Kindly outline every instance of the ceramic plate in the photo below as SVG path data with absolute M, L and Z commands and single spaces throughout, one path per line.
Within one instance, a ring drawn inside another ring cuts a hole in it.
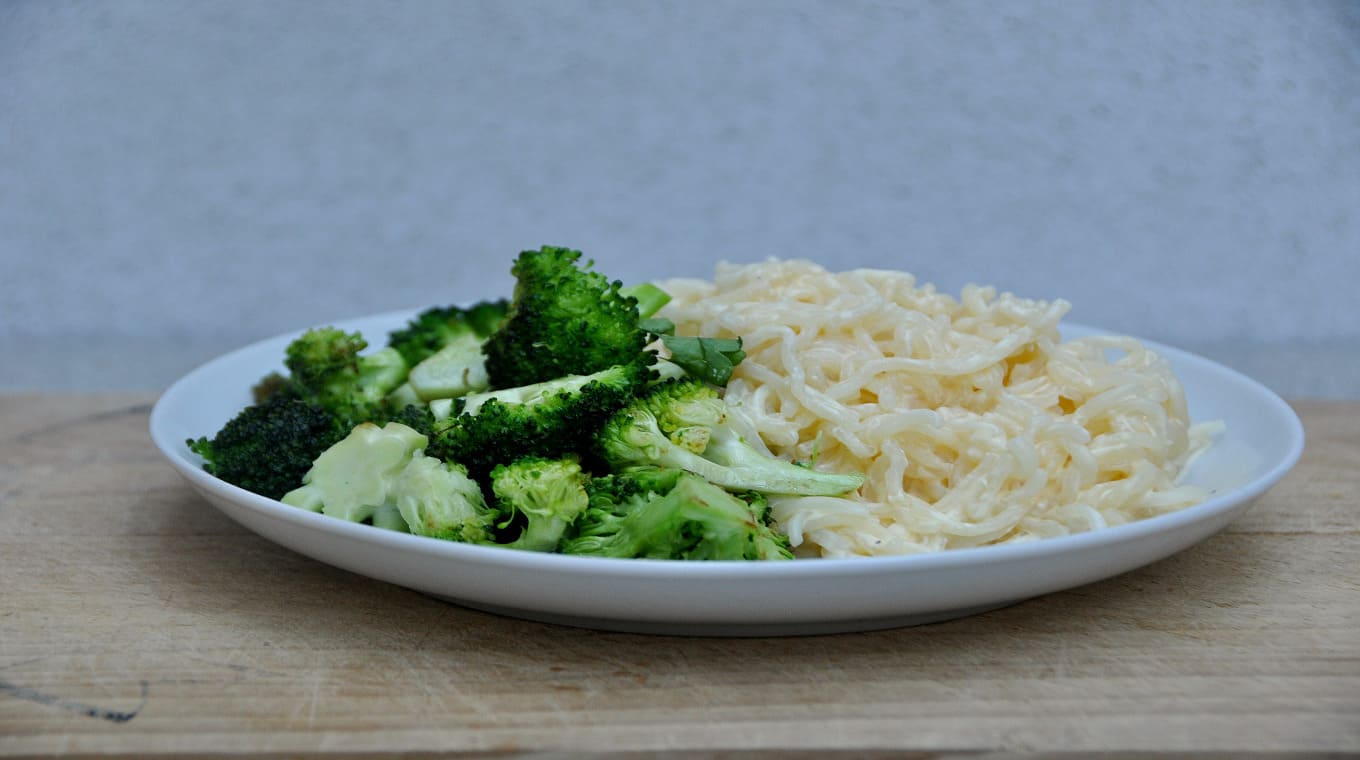
M 787 635 L 869 630 L 931 622 L 972 614 L 1117 575 L 1175 554 L 1220 531 L 1295 464 L 1303 449 L 1303 428 L 1290 407 L 1269 390 L 1233 370 L 1180 350 L 1149 343 L 1169 360 L 1184 384 L 1194 420 L 1224 420 L 1227 433 L 1193 465 L 1187 481 L 1210 488 L 1212 497 L 1198 506 L 1139 522 L 1072 536 L 924 555 L 863 559 L 807 559 L 788 562 L 694 562 L 606 559 L 545 554 L 435 540 L 361 525 L 290 507 L 233 486 L 206 473 L 184 440 L 214 433 L 250 401 L 249 387 L 269 371 L 278 370 L 292 334 L 260 342 L 207 363 L 176 382 L 159 399 L 150 418 L 151 437 L 170 462 L 208 501 L 249 529 L 276 543 L 323 562 L 479 609 L 536 620 L 623 631 L 711 635 Z M 338 323 L 378 341 L 411 318 L 415 312 L 397 312 Z M 1066 339 L 1102 332 L 1075 325 L 1063 325 Z

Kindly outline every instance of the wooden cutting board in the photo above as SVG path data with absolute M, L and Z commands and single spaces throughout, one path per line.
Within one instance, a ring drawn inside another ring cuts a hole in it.
M 311 561 L 246 532 L 195 495 L 154 449 L 146 433 L 150 395 L 0 395 L 0 757 L 61 753 L 133 758 L 231 753 L 260 756 L 379 756 L 389 752 L 515 754 L 536 751 L 680 751 L 679 756 L 742 753 L 742 757 L 899 755 L 888 750 L 913 750 L 923 757 L 1068 751 L 1084 756 L 1127 750 L 1201 751 L 1228 758 L 1249 750 L 1297 754 L 1360 749 L 1360 403 L 1299 402 L 1309 446 L 1298 468 L 1227 531 L 1178 556 L 1121 577 L 963 620 L 875 633 L 784 639 L 697 639 L 604 633 L 507 619 L 462 608 Z

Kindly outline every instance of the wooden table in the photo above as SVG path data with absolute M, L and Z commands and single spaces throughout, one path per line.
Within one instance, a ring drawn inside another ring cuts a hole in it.
M 891 749 L 919 751 L 921 757 L 1061 751 L 1177 750 L 1232 757 L 1245 750 L 1294 753 L 1360 750 L 1360 404 L 1298 402 L 1310 439 L 1300 466 L 1230 529 L 1184 554 L 1118 578 L 967 619 L 911 629 L 823 637 L 739 640 L 651 637 L 557 627 L 477 613 L 308 560 L 244 531 L 194 494 L 152 447 L 147 432 L 150 395 L 0 396 L 0 754 L 202 755 L 221 752 L 308 757 L 455 750 L 467 755 L 592 750 L 764 751 L 741 755 L 867 756 Z

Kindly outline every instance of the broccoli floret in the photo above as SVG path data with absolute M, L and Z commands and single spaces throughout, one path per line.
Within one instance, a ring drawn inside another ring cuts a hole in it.
M 720 560 L 792 559 L 786 540 L 769 528 L 750 503 L 699 477 L 681 470 L 641 468 L 591 481 L 589 506 L 574 527 L 573 535 L 561 544 L 562 553 L 621 558 Z
M 758 529 L 754 541 L 758 559 L 770 559 L 793 558 L 793 554 L 791 545 L 787 535 L 775 529 L 770 522 L 770 507 L 766 495 L 755 490 L 734 494 L 746 503 L 758 525 Z
M 480 486 L 468 477 L 465 468 L 417 453 L 404 468 L 391 487 L 389 499 L 412 534 L 471 543 L 491 542 L 495 513 L 487 504 Z
M 637 466 L 599 477 L 592 478 L 588 487 L 592 508 L 604 507 L 610 509 L 618 508 L 621 513 L 627 511 L 626 506 L 620 507 L 636 497 L 647 494 L 659 495 L 667 493 L 674 488 L 676 483 L 685 472 L 679 469 L 644 466 Z
M 569 375 L 587 375 L 637 360 L 647 342 L 647 333 L 638 326 L 639 316 L 636 298 L 620 294 L 621 283 L 577 264 L 582 254 L 572 249 L 544 246 L 540 250 L 522 252 L 511 269 L 517 281 L 506 322 L 485 343 L 486 366 L 493 389 L 529 385 Z
M 532 385 L 467 395 L 452 402 L 453 415 L 436 425 L 429 451 L 438 458 L 463 464 L 475 478 L 481 478 L 497 465 L 513 461 L 524 456 L 559 457 L 583 448 L 583 441 L 607 418 L 640 392 L 656 374 L 640 361 L 582 376 L 570 376 Z
M 517 539 L 505 545 L 514 548 L 545 552 L 555 551 L 564 533 L 586 508 L 589 500 L 586 490 L 587 478 L 574 458 L 550 459 L 539 457 L 526 457 L 509 464 L 498 465 L 491 472 L 491 487 L 503 519 L 501 526 L 505 527 L 522 518 L 525 523 Z
M 674 380 L 656 385 L 613 415 L 596 435 L 596 447 L 602 458 L 614 468 L 642 465 L 681 468 L 730 490 L 803 495 L 837 495 L 857 489 L 865 480 L 861 474 L 838 474 L 819 472 L 765 454 L 750 446 L 728 422 L 733 412 L 711 387 L 694 380 Z
M 640 354 L 654 362 L 654 355 L 644 350 L 654 336 L 664 343 L 674 364 L 690 375 L 717 385 L 726 385 L 734 368 L 744 358 L 740 340 L 675 336 L 673 322 L 652 316 L 671 300 L 671 295 L 649 282 L 625 287 L 590 269 L 590 264 L 577 266 L 582 254 L 575 250 L 545 246 L 539 250 L 522 252 L 512 268 L 517 283 L 506 321 L 483 345 L 490 388 L 504 388 L 536 383 L 567 375 L 589 374 L 614 365 L 631 362 Z
M 509 303 L 505 300 L 481 302 L 467 308 L 455 306 L 437 307 L 422 312 L 401 329 L 390 333 L 389 346 L 397 350 L 412 368 L 456 340 L 470 335 L 482 341 L 499 328 L 508 313 Z
M 480 487 L 468 477 L 464 468 L 424 455 L 423 448 L 429 440 L 417 430 L 391 421 L 382 428 L 370 423 L 358 424 L 349 435 L 323 452 L 303 478 L 304 484 L 282 496 L 283 503 L 355 522 L 371 521 L 374 525 L 436 538 L 472 542 L 489 542 L 496 513 L 487 506 Z
M 398 423 L 389 423 L 381 428 L 371 422 L 358 425 L 345 437 L 320 454 L 302 479 L 303 485 L 284 494 L 281 500 L 286 504 L 355 522 L 362 522 L 372 518 L 376 510 L 389 503 L 392 486 L 414 455 L 425 447 L 428 439 L 417 431 Z
M 389 412 L 383 398 L 399 387 L 406 379 L 409 367 L 396 349 L 386 348 L 369 355 L 359 354 L 368 345 L 359 333 L 346 333 L 338 328 L 326 327 L 309 330 L 286 348 L 285 364 L 291 373 L 288 393 L 325 409 L 351 425 L 367 421 L 382 421 Z
M 299 485 L 315 458 L 347 433 L 349 429 L 333 415 L 316 405 L 276 394 L 262 403 L 247 407 L 223 427 L 212 439 L 202 438 L 187 441 L 191 450 L 203 457 L 206 471 L 225 481 L 268 498 L 277 499 Z
M 359 354 L 367 345 L 361 335 L 329 327 L 310 330 L 287 346 L 285 362 L 290 374 L 269 373 L 251 389 L 256 403 L 242 411 L 212 439 L 190 440 L 190 448 L 205 459 L 205 470 L 229 482 L 270 498 L 278 498 L 299 485 L 316 457 L 345 436 L 356 425 L 363 422 L 384 422 L 395 415 L 415 420 L 428 411 L 403 412 L 404 404 L 391 404 L 384 398 L 405 381 L 407 364 L 395 350 L 385 349 L 370 355 Z

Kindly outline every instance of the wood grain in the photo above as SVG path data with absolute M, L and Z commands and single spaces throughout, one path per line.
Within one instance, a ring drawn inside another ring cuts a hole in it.
M 1360 404 L 1299 402 L 1310 442 L 1300 466 L 1227 531 L 1176 557 L 1124 576 L 972 618 L 910 629 L 824 637 L 734 640 L 638 636 L 550 626 L 470 611 L 305 559 L 248 533 L 197 497 L 157 454 L 146 433 L 151 396 L 0 394 L 0 755 L 80 754 L 131 757 L 221 753 L 315 756 L 454 751 L 468 755 L 584 750 L 662 753 L 802 752 L 804 756 L 869 757 L 900 749 L 925 757 L 1148 751 L 1327 753 L 1360 750 Z

